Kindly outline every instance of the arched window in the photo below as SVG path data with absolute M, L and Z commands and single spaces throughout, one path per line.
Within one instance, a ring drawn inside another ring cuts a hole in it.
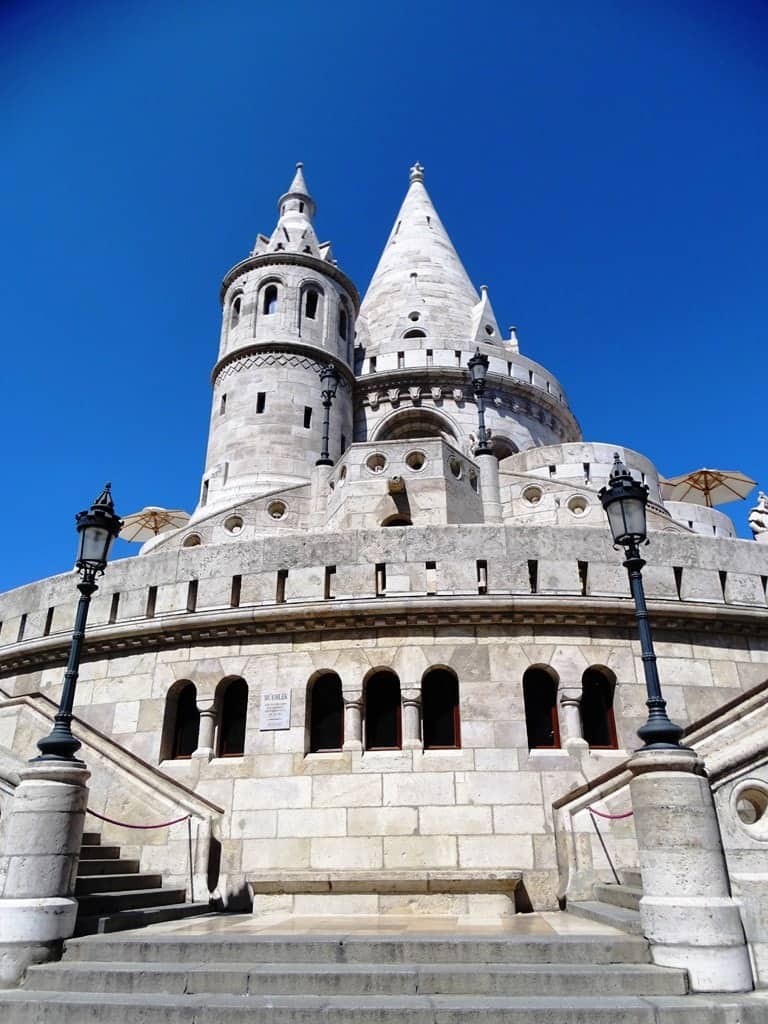
M 419 329 L 413 329 L 406 332 L 403 336 L 404 339 L 413 339 L 426 338 L 426 334 L 423 330 Z
M 219 708 L 219 717 L 217 751 L 217 756 L 224 757 L 241 756 L 244 752 L 248 698 L 248 685 L 242 678 L 228 679 L 219 684 L 217 696 L 217 704 Z
M 402 744 L 401 725 L 401 700 L 399 679 L 393 672 L 380 671 L 373 674 L 366 682 L 364 699 L 365 717 L 365 749 L 370 750 L 401 749 Z
M 270 315 L 276 312 L 278 307 L 278 290 L 276 285 L 272 284 L 266 287 L 263 294 L 262 309 L 263 314 Z
M 318 315 L 319 305 L 319 293 L 314 289 L 308 289 L 305 294 L 305 302 L 304 311 L 306 319 L 316 319 Z
M 403 514 L 397 513 L 389 516 L 382 521 L 381 527 L 402 526 L 411 526 L 412 522 L 411 518 Z
M 583 737 L 592 748 L 616 749 L 618 745 L 613 708 L 613 701 L 615 685 L 615 677 L 605 669 L 589 668 L 584 673 L 582 679 L 582 696 L 580 704 Z
M 529 749 L 542 748 L 560 748 L 559 727 L 556 702 L 557 686 L 556 680 L 547 670 L 540 668 L 529 668 L 523 676 L 523 688 L 526 723 Z
M 344 714 L 341 681 L 336 673 L 324 673 L 309 685 L 308 696 L 309 750 L 313 753 L 340 750 L 343 745 Z
M 412 439 L 427 437 L 445 437 L 449 440 L 456 440 L 456 434 L 451 424 L 447 419 L 431 410 L 415 408 L 401 410 L 385 421 L 372 440 L 378 441 Z
M 338 326 L 338 331 L 339 335 L 342 339 L 347 340 L 348 332 L 348 315 L 346 309 L 342 304 L 339 309 Z
M 237 326 L 241 315 L 243 295 L 238 293 L 234 298 L 231 305 L 230 322 L 230 327 L 233 328 Z
M 182 759 L 191 757 L 198 745 L 200 715 L 197 707 L 195 684 L 189 681 L 182 681 L 171 688 L 167 696 L 163 728 L 163 738 L 161 748 L 161 759 Z
M 434 749 L 457 748 L 461 747 L 460 738 L 459 692 L 457 676 L 451 671 L 439 668 L 428 671 L 422 681 L 422 703 L 423 737 L 425 749 Z

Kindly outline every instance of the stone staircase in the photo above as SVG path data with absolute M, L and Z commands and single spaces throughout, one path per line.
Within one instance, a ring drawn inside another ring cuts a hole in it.
M 122 859 L 119 846 L 101 846 L 101 838 L 98 832 L 85 832 L 82 841 L 75 891 L 78 907 L 75 936 L 137 928 L 149 924 L 203 914 L 209 910 L 208 903 L 185 903 L 185 889 L 163 888 L 162 875 L 140 873 L 138 860 Z
M 438 934 L 417 933 L 406 927 L 399 932 L 353 931 L 341 922 L 334 932 L 326 918 L 322 932 L 291 930 L 246 931 L 248 920 L 211 918 L 166 930 L 157 928 L 118 935 L 93 936 L 67 941 L 63 961 L 30 968 L 23 989 L 0 992 L 0 1019 L 6 1024 L 128 1024 L 217 1024 L 241 1021 L 255 1024 L 541 1024 L 765 1024 L 768 1003 L 748 997 L 688 996 L 686 972 L 652 966 L 645 940 L 595 926 L 559 933 L 537 927 L 533 916 L 517 929 L 460 934 L 447 927 Z
M 624 871 L 620 873 L 621 883 L 599 883 L 594 886 L 594 900 L 573 902 L 569 901 L 567 906 L 568 912 L 580 917 L 617 928 L 630 934 L 639 936 L 643 934 L 639 910 L 639 902 L 642 895 L 642 883 L 640 873 L 636 871 Z

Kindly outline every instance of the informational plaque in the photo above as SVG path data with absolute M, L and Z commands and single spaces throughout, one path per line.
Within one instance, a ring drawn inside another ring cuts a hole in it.
M 285 730 L 290 729 L 290 717 L 291 695 L 290 690 L 262 691 L 260 709 L 260 722 L 259 727 L 260 731 Z

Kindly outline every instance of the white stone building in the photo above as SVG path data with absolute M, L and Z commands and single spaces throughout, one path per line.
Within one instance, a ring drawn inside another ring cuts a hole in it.
M 74 722 L 92 775 L 91 809 L 128 824 L 192 815 L 195 895 L 270 911 L 507 913 L 513 907 L 555 908 L 565 898 L 580 899 L 611 870 L 586 807 L 619 813 L 628 807 L 626 762 L 645 716 L 645 686 L 628 581 L 598 498 L 616 451 L 649 488 L 650 545 L 644 574 L 668 712 L 725 759 L 718 723 L 732 730 L 743 706 L 759 717 L 768 678 L 768 547 L 739 539 L 723 513 L 661 500 L 658 471 L 647 458 L 618 444 L 585 441 L 561 383 L 500 331 L 486 287 L 473 286 L 426 191 L 418 164 L 364 299 L 314 232 L 315 203 L 299 169 L 278 205 L 278 224 L 223 278 L 221 339 L 213 373 L 209 440 L 198 504 L 187 527 L 147 542 L 138 557 L 111 563 L 93 600 Z M 33 752 L 58 700 L 77 596 L 71 573 L 0 595 L 0 776 L 0 801 L 13 791 L 13 771 Z M 734 878 L 765 876 L 766 745 L 755 741 L 726 781 L 738 790 L 719 805 Z M 101 836 L 171 884 L 187 885 L 187 834 L 175 826 L 144 834 L 104 822 Z M 637 868 L 632 818 L 602 820 L 603 841 L 617 870 Z M 494 457 L 477 457 L 478 411 L 466 364 L 477 350 L 489 359 L 484 410 Z M 328 459 L 318 462 L 324 439 L 320 372 L 331 365 L 339 376 L 329 418 Z M 767 955 L 755 924 L 755 957 Z

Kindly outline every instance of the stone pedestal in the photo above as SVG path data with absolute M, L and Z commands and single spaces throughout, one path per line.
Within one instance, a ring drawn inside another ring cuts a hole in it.
M 660 965 L 687 969 L 692 991 L 705 992 L 748 991 L 754 986 L 738 905 L 731 897 L 723 848 L 710 787 L 700 761 L 692 750 L 672 750 L 638 751 L 627 764 L 634 777 L 630 783 L 644 894 L 639 904 L 643 928 L 651 944 L 652 960 Z
M 88 794 L 86 783 L 90 774 L 85 768 L 53 763 L 31 764 L 19 773 L 21 780 L 13 796 L 4 827 L 4 843 L 0 858 L 0 986 L 7 987 L 17 984 L 30 964 L 44 962 L 58 955 L 62 940 L 72 936 L 78 906 L 73 896 Z
M 477 455 L 477 462 L 480 473 L 480 486 L 484 517 L 485 523 L 502 523 L 502 512 L 500 496 L 499 471 L 498 459 L 491 453 Z

